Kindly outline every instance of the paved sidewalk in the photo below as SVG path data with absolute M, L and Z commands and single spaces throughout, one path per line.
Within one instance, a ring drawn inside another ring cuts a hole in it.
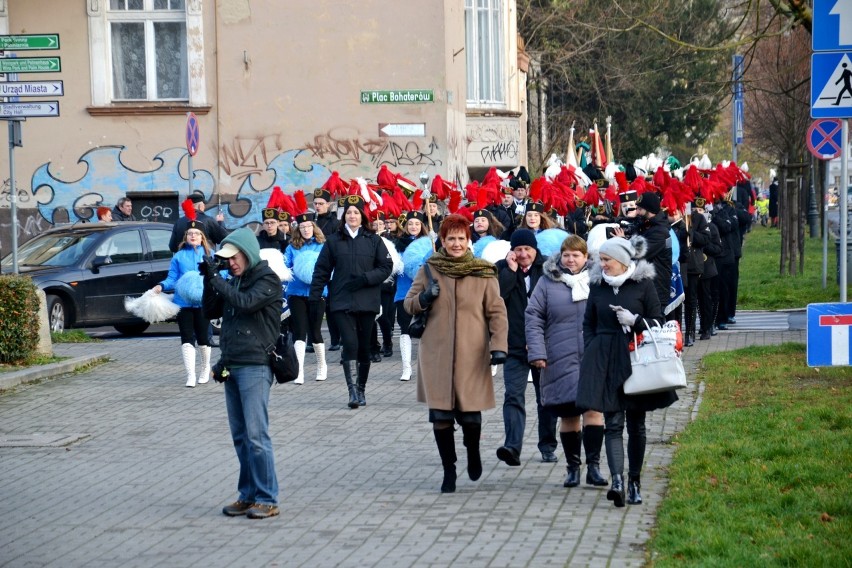
M 368 407 L 350 411 L 336 353 L 329 353 L 329 380 L 273 387 L 270 415 L 281 493 L 281 517 L 268 520 L 223 517 L 219 510 L 236 496 L 237 462 L 228 432 L 222 386 L 213 383 L 185 389 L 177 337 L 56 346 L 56 354 L 74 356 L 107 351 L 114 360 L 85 373 L 17 387 L 0 395 L 0 439 L 30 440 L 29 447 L 0 447 L 0 566 L 112 567 L 117 566 L 467 566 L 641 566 L 657 507 L 667 487 L 666 470 L 673 454 L 672 436 L 686 426 L 696 408 L 697 386 L 691 382 L 676 406 L 649 415 L 647 457 L 642 479 L 645 504 L 616 509 L 605 499 L 605 488 L 562 488 L 566 464 L 559 448 L 559 464 L 542 464 L 537 449 L 533 387 L 527 389 L 528 422 L 521 468 L 508 468 L 493 453 L 502 444 L 501 375 L 497 375 L 498 409 L 484 414 L 482 450 L 485 473 L 478 482 L 468 481 L 460 433 L 456 435 L 460 475 L 456 494 L 440 494 L 441 466 L 424 407 L 415 403 L 415 381 L 401 383 L 399 355 L 374 365 L 367 391 Z M 713 351 L 805 340 L 804 331 L 723 332 L 686 350 L 685 360 L 691 377 L 701 356 Z M 63 447 L 51 447 L 45 440 L 79 440 Z M 307 377 L 314 375 L 314 357 L 308 353 Z

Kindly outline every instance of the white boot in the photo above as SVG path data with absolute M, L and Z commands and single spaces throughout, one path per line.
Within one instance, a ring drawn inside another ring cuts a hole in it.
M 201 370 L 198 376 L 198 384 L 205 384 L 209 381 L 211 372 L 211 364 L 210 366 L 212 348 L 209 346 L 199 346 L 199 350 L 201 355 Z
M 196 350 L 194 345 L 185 343 L 181 345 L 181 351 L 185 368 L 187 375 L 186 387 L 196 387 L 196 382 L 195 370 L 196 366 Z
M 495 378 L 498 370 L 498 366 L 496 365 L 491 365 L 491 376 Z
M 306 341 L 294 341 L 294 348 L 299 366 L 299 372 L 297 377 L 294 382 L 296 384 L 304 384 L 304 362 L 306 347 Z
M 317 370 L 316 381 L 325 381 L 327 377 L 327 368 L 325 356 L 325 348 L 324 343 L 316 343 L 311 345 L 313 345 L 317 363 Z
M 402 364 L 402 374 L 400 378 L 401 381 L 410 381 L 412 372 L 411 363 L 411 339 L 409 335 L 400 335 L 400 349 Z
M 533 377 L 531 371 L 529 371 L 528 376 L 528 383 L 530 383 L 534 382 L 533 379 Z

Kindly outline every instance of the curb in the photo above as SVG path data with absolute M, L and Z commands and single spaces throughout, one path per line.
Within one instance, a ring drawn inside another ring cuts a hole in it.
M 108 361 L 110 357 L 109 353 L 94 353 L 94 354 L 73 358 L 56 363 L 0 374 L 0 391 L 11 388 L 20 384 L 56 377 L 73 372 L 80 368 L 87 366 L 98 361 Z

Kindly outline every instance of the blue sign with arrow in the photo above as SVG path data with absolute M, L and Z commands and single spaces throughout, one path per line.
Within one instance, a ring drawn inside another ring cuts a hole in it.
M 813 0 L 813 9 L 812 46 L 814 51 L 840 51 L 852 48 L 852 0 Z

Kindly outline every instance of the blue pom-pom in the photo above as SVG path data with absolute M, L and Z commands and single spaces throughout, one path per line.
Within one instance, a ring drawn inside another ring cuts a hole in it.
M 473 253 L 476 258 L 481 258 L 483 251 L 487 245 L 497 240 L 494 236 L 488 235 L 477 240 L 473 245 Z
M 536 235 L 536 239 L 539 250 L 544 257 L 550 257 L 556 252 L 560 250 L 562 244 L 569 235 L 569 233 L 564 230 L 556 228 L 552 228 L 541 231 Z
M 175 284 L 175 292 L 189 304 L 200 305 L 203 293 L 203 278 L 198 271 L 190 271 L 181 276 Z
M 414 280 L 420 268 L 433 253 L 433 244 L 431 238 L 423 236 L 416 239 L 410 244 L 402 254 L 402 258 L 404 266 L 404 274 L 412 280 Z
M 309 250 L 298 252 L 294 257 L 293 264 L 293 273 L 298 280 L 306 284 L 310 284 L 312 282 L 315 265 L 319 256 L 319 251 Z

